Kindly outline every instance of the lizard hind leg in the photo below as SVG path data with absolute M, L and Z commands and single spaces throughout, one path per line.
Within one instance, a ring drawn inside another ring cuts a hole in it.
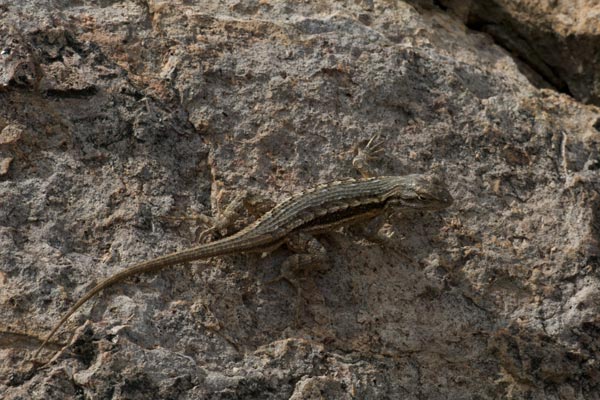
M 244 190 L 235 195 L 231 201 L 222 211 L 218 211 L 216 217 L 205 217 L 204 221 L 204 225 L 211 225 L 196 235 L 196 241 L 202 243 L 206 242 L 216 234 L 221 237 L 226 236 L 231 233 L 231 230 L 236 231 L 250 223 L 253 217 L 258 217 L 275 206 L 274 202 L 256 194 L 252 194 Z
M 298 274 L 307 275 L 309 271 L 319 269 L 326 264 L 327 257 L 325 248 L 316 238 L 311 235 L 301 232 L 297 232 L 289 235 L 285 240 L 286 246 L 295 253 L 287 258 L 282 264 L 280 275 L 275 278 L 265 282 L 268 285 L 284 280 L 296 290 L 298 302 L 295 314 L 295 324 L 298 325 L 303 301 L 303 290 L 297 279 Z
M 233 225 L 235 220 L 239 219 L 241 213 L 243 209 L 243 202 L 248 193 L 242 192 L 236 195 L 223 211 L 219 211 L 215 217 L 206 217 L 211 222 L 209 227 L 205 229 L 197 235 L 197 242 L 203 243 L 216 232 L 221 233 Z

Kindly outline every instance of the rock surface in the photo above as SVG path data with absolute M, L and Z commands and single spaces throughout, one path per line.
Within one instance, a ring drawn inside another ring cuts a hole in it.
M 600 105 L 600 2 L 592 0 L 441 0 L 439 2 L 458 16 L 471 28 L 488 33 L 500 44 L 515 54 L 516 58 L 520 60 L 523 72 L 540 84 L 545 81 L 562 92 L 570 94 L 580 101 Z
M 515 60 L 486 34 L 468 30 L 459 18 L 435 7 L 363 0 L 354 2 L 236 2 L 140 1 L 11 2 L 0 5 L 0 395 L 4 399 L 96 398 L 101 399 L 337 398 L 470 399 L 600 399 L 599 189 L 600 111 L 549 88 L 534 87 Z M 456 202 L 446 212 L 398 215 L 386 229 L 394 235 L 385 243 L 371 243 L 349 228 L 321 238 L 331 257 L 327 267 L 299 277 L 301 294 L 284 281 L 269 285 L 289 251 L 281 248 L 269 256 L 243 255 L 204 260 L 128 281 L 102 293 L 72 319 L 42 356 L 48 359 L 70 341 L 51 364 L 36 370 L 31 354 L 69 306 L 96 281 L 131 263 L 191 246 L 203 226 L 190 215 L 218 213 L 241 191 L 278 202 L 298 190 L 341 177 L 356 176 L 351 165 L 353 147 L 378 133 L 383 136 L 387 152 L 373 164 L 380 174 L 443 173 Z M 580 74 L 582 85 L 595 79 L 589 72 Z

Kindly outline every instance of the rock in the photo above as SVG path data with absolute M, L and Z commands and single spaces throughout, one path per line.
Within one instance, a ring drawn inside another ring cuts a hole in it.
M 582 102 L 600 105 L 600 61 L 598 57 L 600 50 L 600 4 L 595 0 L 586 0 L 575 2 L 567 0 L 489 0 L 475 1 L 453 0 L 441 0 L 440 3 L 458 15 L 470 28 L 490 34 L 502 46 L 522 60 L 523 71 L 537 84 L 549 84 L 558 90 L 571 95 Z
M 4 158 L 0 159 L 0 175 L 5 175 L 8 171 L 10 165 L 13 159 L 10 157 L 6 157 L 8 158 Z
M 12 49 L 0 65 L 0 159 L 11 159 L 9 171 L 0 175 L 0 389 L 1 398 L 154 398 L 177 399 L 220 398 L 490 398 L 539 399 L 598 398 L 599 288 L 598 265 L 600 113 L 597 108 L 559 91 L 554 84 L 539 85 L 523 73 L 522 64 L 484 32 L 471 31 L 458 17 L 422 0 L 416 7 L 403 2 L 227 2 L 121 2 L 43 3 L 25 0 L 0 7 L 0 49 Z M 379 174 L 442 173 L 456 201 L 445 212 L 395 214 L 385 228 L 389 241 L 370 243 L 353 228 L 331 233 L 320 238 L 330 257 L 328 265 L 298 277 L 300 294 L 285 280 L 269 285 L 290 252 L 283 247 L 266 256 L 251 254 L 202 260 L 124 282 L 100 294 L 70 320 L 41 356 L 51 364 L 36 370 L 32 353 L 66 310 L 95 282 L 135 262 L 192 246 L 206 219 L 189 216 L 218 213 L 241 192 L 279 202 L 295 192 L 331 180 L 357 176 L 350 163 L 355 146 L 379 133 L 386 146 L 383 156 L 371 162 Z M 16 80 L 15 64 L 31 61 L 32 73 Z M 573 75 L 580 82 L 594 82 L 594 73 L 584 69 Z

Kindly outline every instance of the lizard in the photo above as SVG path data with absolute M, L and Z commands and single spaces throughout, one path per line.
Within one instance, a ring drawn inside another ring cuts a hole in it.
M 144 273 L 155 272 L 168 267 L 201 259 L 245 252 L 269 252 L 284 244 L 294 251 L 306 251 L 291 256 L 284 264 L 304 265 L 322 259 L 318 249 L 319 245 L 313 235 L 333 230 L 338 227 L 345 226 L 404 210 L 440 210 L 452 205 L 453 199 L 445 184 L 435 175 L 414 174 L 402 176 L 384 176 L 342 180 L 320 185 L 293 196 L 277 205 L 257 220 L 236 233 L 217 240 L 134 264 L 102 280 L 80 298 L 62 317 L 46 337 L 34 355 L 35 360 L 44 347 L 67 320 L 83 305 L 98 293 L 132 276 Z

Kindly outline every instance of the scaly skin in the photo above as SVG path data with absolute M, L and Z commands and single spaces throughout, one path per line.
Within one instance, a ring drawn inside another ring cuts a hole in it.
M 384 213 L 406 209 L 429 210 L 441 210 L 452 204 L 452 197 L 442 182 L 433 176 L 421 175 L 409 175 L 405 176 L 386 176 L 354 180 L 350 179 L 321 185 L 294 196 L 278 205 L 259 219 L 237 233 L 219 240 L 131 265 L 123 270 L 103 280 L 81 297 L 66 313 L 50 332 L 34 355 L 34 359 L 58 330 L 78 309 L 99 292 L 129 277 L 143 273 L 156 272 L 167 267 L 196 260 L 235 253 L 258 251 L 275 248 L 285 242 L 286 238 L 299 234 L 319 233 L 340 226 L 375 217 Z

